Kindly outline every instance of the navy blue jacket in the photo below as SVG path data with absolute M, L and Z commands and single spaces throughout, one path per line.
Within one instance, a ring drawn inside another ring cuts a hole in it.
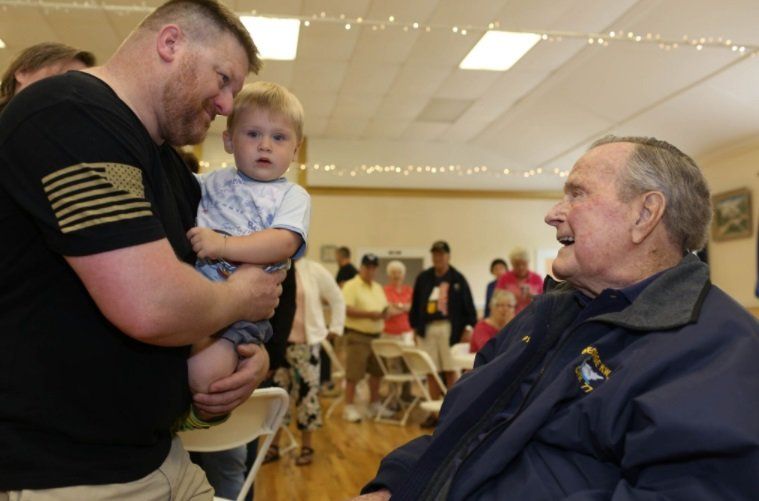
M 459 342 L 464 329 L 468 325 L 473 327 L 477 321 L 477 314 L 469 285 L 465 277 L 451 265 L 449 269 L 451 281 L 448 295 L 448 319 L 451 324 L 451 334 L 449 342 L 451 346 Z M 434 268 L 429 268 L 420 273 L 417 277 L 413 289 L 412 302 L 409 314 L 410 325 L 421 338 L 425 336 L 427 300 L 435 286 L 436 278 Z
M 586 338 L 600 331 L 571 325 L 582 309 L 574 292 L 566 285 L 540 296 L 477 354 L 476 369 L 465 375 L 447 394 L 435 434 L 415 439 L 388 455 L 365 492 L 388 488 L 394 501 L 437 499 L 466 500 L 620 500 L 665 499 L 680 500 L 757 499 L 759 495 L 759 324 L 748 312 L 708 281 L 708 267 L 689 254 L 679 265 L 662 273 L 624 310 L 588 318 L 579 325 L 594 322 L 609 326 L 600 337 Z

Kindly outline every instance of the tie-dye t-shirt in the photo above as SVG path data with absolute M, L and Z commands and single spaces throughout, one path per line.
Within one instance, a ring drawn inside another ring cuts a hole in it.
M 267 182 L 256 181 L 239 172 L 233 166 L 198 176 L 202 190 L 202 196 L 197 215 L 197 225 L 210 228 L 234 236 L 242 236 L 269 228 L 287 229 L 301 235 L 303 243 L 292 258 L 296 259 L 304 255 L 310 218 L 310 196 L 302 187 L 283 178 Z

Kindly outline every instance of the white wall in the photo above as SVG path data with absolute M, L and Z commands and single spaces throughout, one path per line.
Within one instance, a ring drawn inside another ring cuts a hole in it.
M 754 233 L 752 237 L 720 242 L 709 242 L 709 257 L 712 274 L 712 282 L 723 289 L 745 307 L 759 307 L 759 300 L 754 295 L 754 291 L 757 274 L 757 210 L 759 190 L 759 142 L 753 141 L 711 155 L 700 162 L 713 194 L 745 187 L 752 191 L 752 204 Z
M 543 200 L 483 199 L 374 196 L 314 195 L 309 243 L 311 259 L 319 260 L 319 251 L 322 245 L 346 245 L 352 249 L 354 264 L 359 262 L 358 249 L 395 248 L 423 249 L 426 254 L 433 241 L 440 239 L 448 241 L 451 247 L 451 263 L 468 278 L 478 308 L 482 308 L 486 283 L 492 279 L 489 273 L 489 264 L 494 257 L 506 258 L 510 250 L 517 244 L 527 248 L 534 258 L 538 248 L 558 248 L 554 230 L 543 222 L 543 217 L 555 201 Z M 330 270 L 335 271 L 335 264 L 326 264 Z

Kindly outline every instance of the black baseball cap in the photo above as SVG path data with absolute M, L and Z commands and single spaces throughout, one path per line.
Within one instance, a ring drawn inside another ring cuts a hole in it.
M 433 243 L 431 249 L 430 247 L 430 252 L 439 252 L 450 253 L 450 248 L 447 242 L 441 240 Z
M 379 257 L 372 253 L 369 253 L 364 255 L 363 256 L 361 260 L 361 265 L 372 266 L 378 266 L 379 264 Z

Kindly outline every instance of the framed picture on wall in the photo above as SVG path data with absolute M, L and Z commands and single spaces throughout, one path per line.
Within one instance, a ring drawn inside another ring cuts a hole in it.
M 335 253 L 337 249 L 337 245 L 322 245 L 320 249 L 320 261 L 323 263 L 331 263 L 336 262 L 336 258 Z
M 753 233 L 751 193 L 747 187 L 718 194 L 713 196 L 714 217 L 712 223 L 712 241 L 722 241 L 750 237 Z

